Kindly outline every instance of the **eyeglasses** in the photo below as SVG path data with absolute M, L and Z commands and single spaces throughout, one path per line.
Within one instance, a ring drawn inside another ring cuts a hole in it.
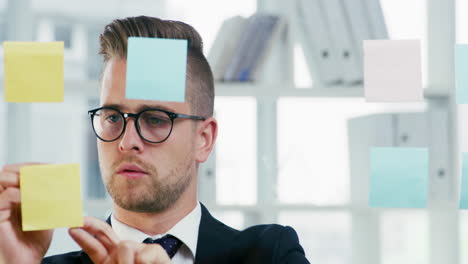
M 141 138 L 150 143 L 160 143 L 166 140 L 170 135 L 172 131 L 174 121 L 176 118 L 180 118 L 198 120 L 206 120 L 206 118 L 199 116 L 195 116 L 175 113 L 159 109 L 146 109 L 138 113 L 123 113 L 119 110 L 112 107 L 102 107 L 88 111 L 92 124 L 95 135 L 101 140 L 107 142 L 115 141 L 123 135 L 125 131 L 127 123 L 127 118 L 131 117 L 135 119 L 135 124 L 137 131 Z

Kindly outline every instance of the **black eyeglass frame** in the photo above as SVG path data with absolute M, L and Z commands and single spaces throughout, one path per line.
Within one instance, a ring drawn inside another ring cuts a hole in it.
M 90 117 L 94 134 L 101 140 L 105 142 L 112 142 L 117 140 L 125 133 L 127 124 L 127 118 L 133 117 L 134 119 L 136 128 L 139 135 L 142 139 L 150 143 L 161 143 L 167 140 L 171 134 L 173 129 L 174 124 L 174 120 L 178 118 L 189 119 L 203 121 L 207 119 L 207 118 L 200 116 L 189 115 L 171 112 L 166 110 L 155 108 L 151 108 L 145 109 L 137 113 L 122 113 L 119 109 L 112 107 L 101 107 L 87 111 Z M 142 135 L 140 126 L 138 122 L 140 115 L 148 111 L 158 111 L 166 113 L 169 117 L 171 121 L 171 128 L 167 136 L 163 140 L 157 141 L 151 141 L 147 139 Z M 100 137 L 96 131 L 93 120 L 97 112 L 104 109 L 107 109 L 116 111 L 123 117 L 124 123 L 121 133 L 115 139 L 111 140 L 106 140 Z

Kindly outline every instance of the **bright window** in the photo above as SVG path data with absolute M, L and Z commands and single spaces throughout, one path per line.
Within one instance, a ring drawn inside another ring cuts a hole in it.
M 238 211 L 215 211 L 211 210 L 210 212 L 214 217 L 230 227 L 240 230 L 244 229 L 244 216 L 242 212 Z
M 278 103 L 278 186 L 279 202 L 284 203 L 309 203 L 319 205 L 335 205 L 348 203 L 350 190 L 348 136 L 347 131 L 347 122 L 350 118 L 373 113 L 411 111 L 424 111 L 424 104 L 387 104 L 365 103 L 363 99 L 343 99 L 335 98 L 331 99 L 317 98 L 281 98 Z
M 316 212 L 284 211 L 279 214 L 279 223 L 283 225 L 288 225 L 293 227 L 298 232 L 299 240 L 305 251 L 306 256 L 311 263 L 342 264 L 351 264 L 351 225 L 350 214 L 343 212 Z
M 422 77 L 423 87 L 426 87 L 427 81 L 427 54 L 428 50 L 427 35 L 427 0 L 413 0 L 409 1 L 405 0 L 380 0 L 388 30 L 390 39 L 396 40 L 399 39 L 417 39 L 421 40 Z
M 466 250 L 468 247 L 468 211 L 464 210 L 461 210 L 459 215 L 460 219 L 460 236 L 459 234 L 460 242 L 460 253 L 461 251 L 460 259 L 460 263 L 468 263 L 468 251 Z
M 429 258 L 429 230 L 427 212 L 423 211 L 409 210 L 405 210 L 403 211 L 389 211 L 382 214 L 381 219 L 381 258 L 382 264 L 404 263 L 421 264 L 425 264 L 430 263 Z
M 219 130 L 216 146 L 216 195 L 218 203 L 223 204 L 251 205 L 256 203 L 257 170 L 256 161 L 257 163 L 256 139 L 257 135 L 256 128 L 257 123 L 256 112 L 256 100 L 252 97 L 217 97 L 215 101 L 215 115 L 218 121 Z
M 468 32 L 467 28 L 468 20 L 468 16 L 466 16 L 466 11 L 468 7 L 468 0 L 456 0 L 456 41 L 457 43 L 461 43 L 468 44 Z

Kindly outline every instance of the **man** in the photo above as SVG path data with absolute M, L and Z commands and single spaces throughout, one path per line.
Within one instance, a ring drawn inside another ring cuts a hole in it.
M 213 117 L 214 86 L 211 70 L 202 52 L 202 40 L 198 33 L 189 25 L 179 22 L 141 16 L 115 20 L 107 26 L 100 38 L 100 53 L 104 58 L 100 108 L 89 111 L 97 139 L 100 167 L 103 181 L 113 200 L 114 212 L 106 222 L 85 216 L 83 228 L 73 228 L 69 230 L 70 236 L 82 247 L 82 251 L 44 258 L 41 263 L 308 263 L 293 228 L 276 225 L 253 226 L 243 231 L 232 229 L 212 217 L 206 208 L 197 201 L 197 186 L 198 166 L 207 159 L 214 145 L 217 134 L 217 122 Z M 186 103 L 125 99 L 127 40 L 129 36 L 180 39 L 188 39 L 188 46 Z M 32 232 L 21 232 L 19 169 L 28 164 L 6 165 L 0 173 L 0 263 L 40 263 L 50 244 L 52 236 L 52 230 Z

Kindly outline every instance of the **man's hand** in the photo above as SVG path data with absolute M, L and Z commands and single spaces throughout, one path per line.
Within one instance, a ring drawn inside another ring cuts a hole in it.
M 0 243 L 0 264 L 7 263 L 40 263 L 43 257 L 46 253 L 50 245 L 52 238 L 53 230 L 23 232 L 21 221 L 19 176 L 19 171 L 21 167 L 36 164 L 30 163 L 24 164 L 8 165 L 2 168 L 0 172 L 0 232 L 1 236 Z
M 136 263 L 163 264 L 169 264 L 171 261 L 165 250 L 159 244 L 146 244 L 129 241 L 120 241 L 115 233 L 107 223 L 92 217 L 84 217 L 84 228 L 73 228 L 69 229 L 69 233 L 73 239 L 77 242 L 88 255 L 95 264 L 132 264 Z

